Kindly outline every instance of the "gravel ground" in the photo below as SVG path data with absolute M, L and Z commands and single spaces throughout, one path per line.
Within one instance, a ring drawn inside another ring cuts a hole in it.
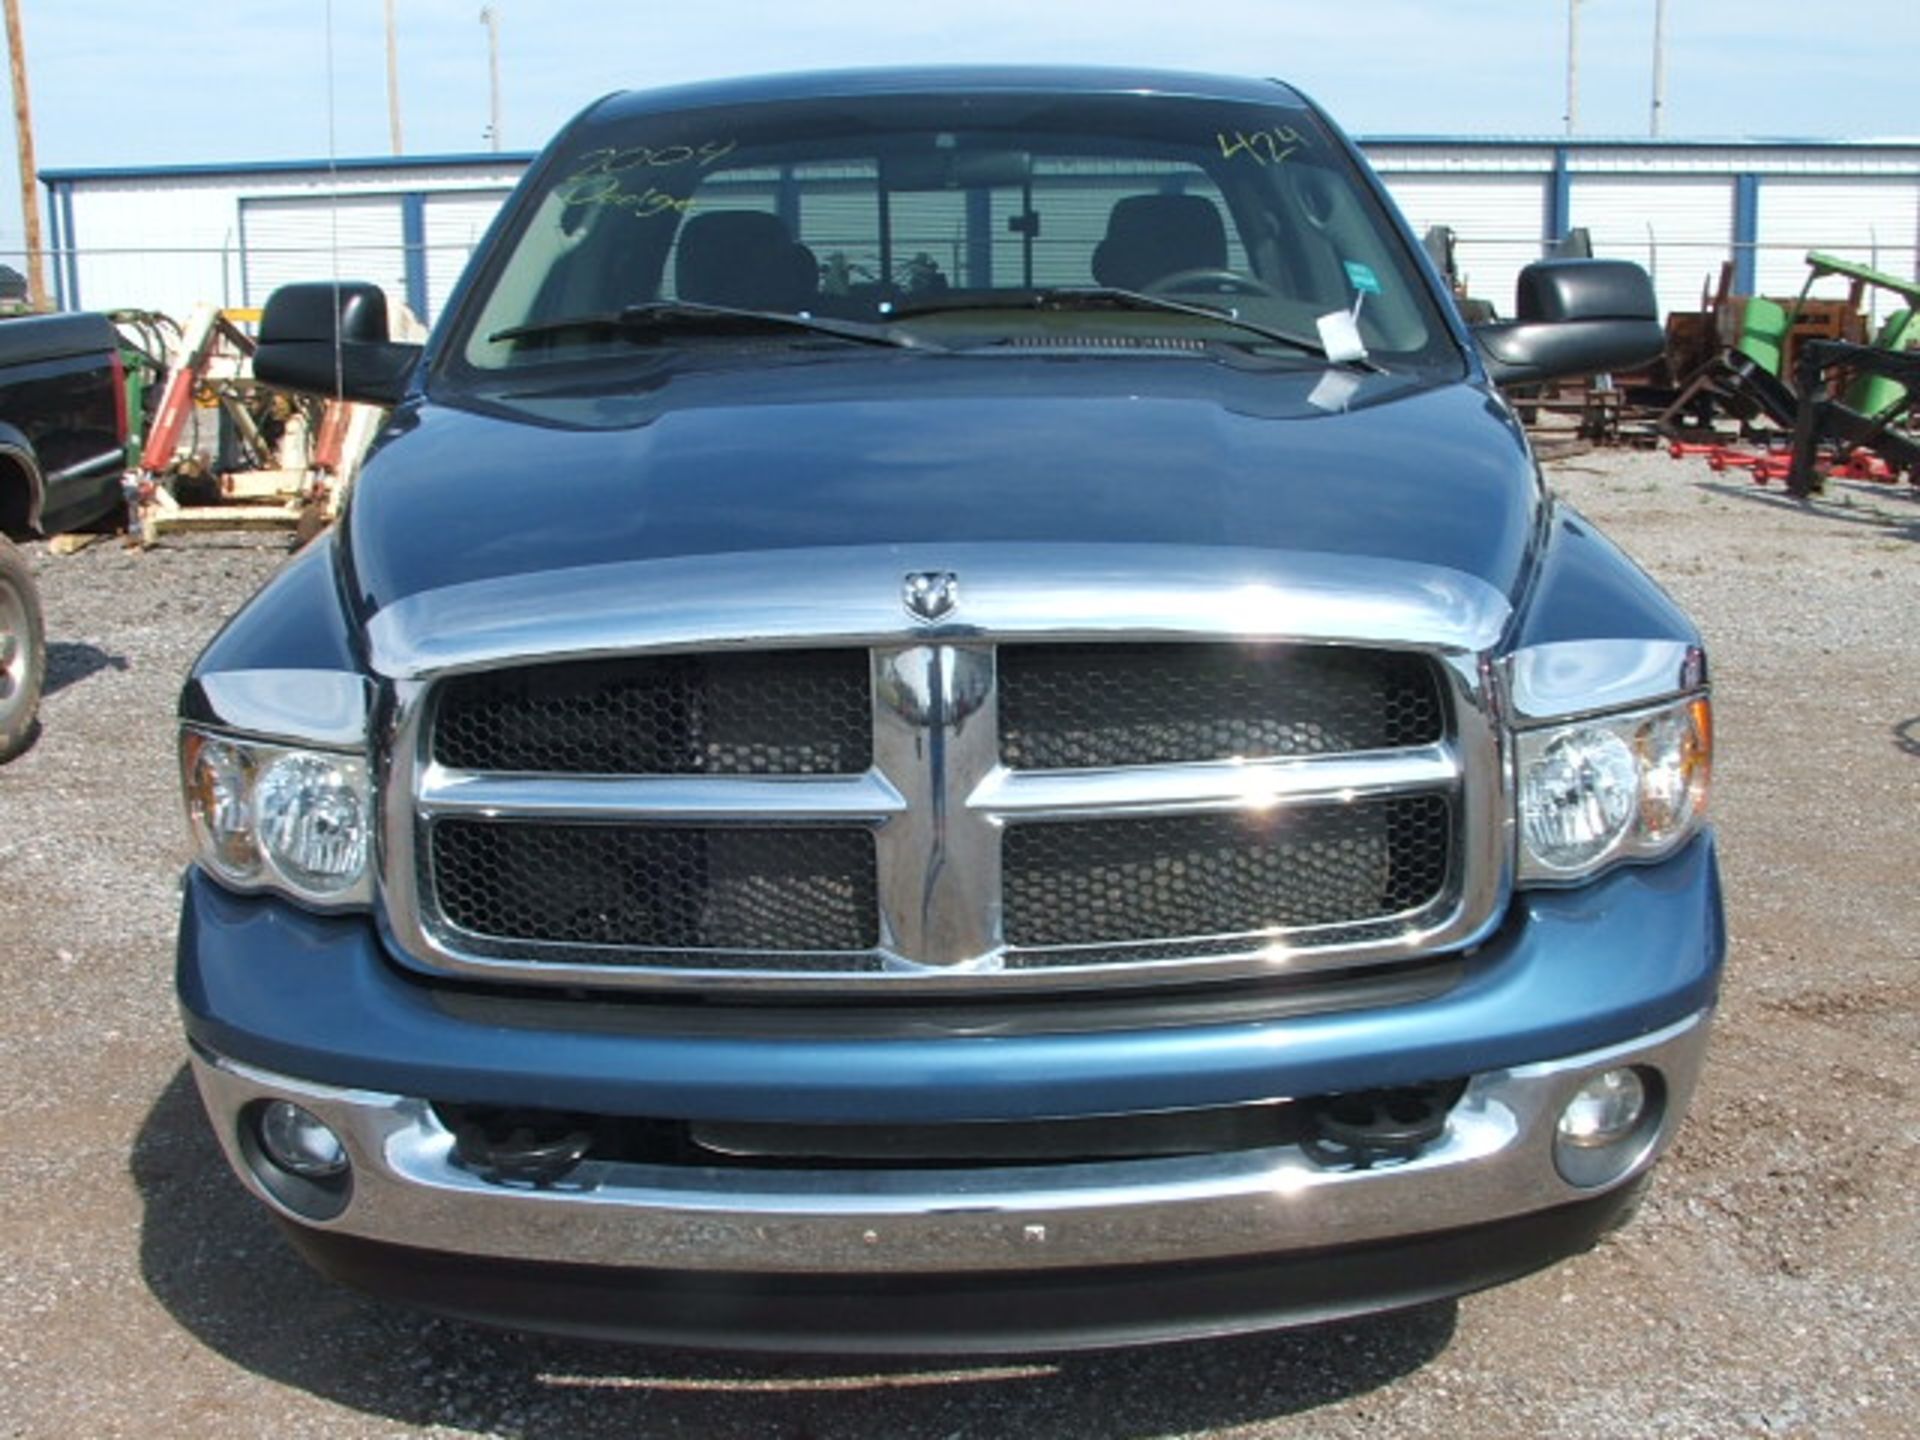
M 1913 1084 L 1920 1019 L 1920 915 L 1912 885 L 1920 775 L 1920 496 L 1861 485 L 1807 507 L 1659 455 L 1608 453 L 1556 462 L 1553 483 L 1624 542 L 1701 620 L 1714 655 L 1721 750 L 1717 805 L 1735 947 L 1708 1075 L 1692 1115 L 1638 1222 L 1588 1256 L 1492 1293 L 1396 1317 L 1272 1337 L 1029 1363 L 963 1366 L 746 1361 L 508 1336 L 376 1305 L 319 1281 L 298 1262 L 219 1160 L 186 1075 L 169 986 L 176 877 L 182 857 L 169 714 L 183 669 L 219 623 L 283 558 L 272 540 L 182 539 L 142 556 L 108 542 L 63 559 L 29 548 L 45 592 L 53 669 L 38 744 L 0 774 L 0 1134 L 0 1259 L 0 1426 L 8 1436 L 148 1435 L 857 1436 L 1914 1436 L 1920 1424 L 1920 1103 Z

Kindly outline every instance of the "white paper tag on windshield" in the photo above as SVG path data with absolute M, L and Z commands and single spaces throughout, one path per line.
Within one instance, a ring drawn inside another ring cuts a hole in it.
M 1321 377 L 1308 397 L 1308 403 L 1326 412 L 1336 413 L 1345 412 L 1353 396 L 1360 388 L 1363 377 L 1351 371 L 1329 369 Z
M 1336 362 L 1349 362 L 1366 360 L 1368 352 L 1358 328 L 1357 317 L 1347 310 L 1337 310 L 1316 318 L 1316 324 L 1321 344 L 1330 360 Z

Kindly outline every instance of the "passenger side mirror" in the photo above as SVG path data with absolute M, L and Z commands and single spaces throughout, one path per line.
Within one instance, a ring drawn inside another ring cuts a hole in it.
M 271 294 L 264 309 L 252 369 L 261 382 L 300 392 L 380 405 L 394 405 L 405 393 L 409 377 L 422 352 L 421 345 L 391 342 L 385 295 L 377 286 L 363 282 L 305 282 L 280 287 Z
M 1501 386 L 1535 383 L 1636 367 L 1651 360 L 1664 349 L 1665 337 L 1651 280 L 1639 265 L 1619 260 L 1572 259 L 1539 261 L 1523 269 L 1516 288 L 1516 320 L 1483 324 L 1472 327 L 1492 379 Z

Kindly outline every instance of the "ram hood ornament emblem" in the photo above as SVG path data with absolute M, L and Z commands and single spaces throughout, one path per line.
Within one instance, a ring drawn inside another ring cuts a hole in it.
M 910 572 L 904 577 L 903 598 L 907 609 L 915 618 L 930 622 L 940 620 L 954 611 L 958 604 L 959 584 L 957 574 L 943 571 Z

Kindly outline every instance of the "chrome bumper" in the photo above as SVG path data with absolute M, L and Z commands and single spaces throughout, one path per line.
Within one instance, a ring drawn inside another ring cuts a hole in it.
M 230 1163 L 257 1197 L 288 1218 L 319 1231 L 428 1250 L 549 1263 L 759 1274 L 926 1274 L 1149 1265 L 1217 1257 L 1282 1254 L 1445 1231 L 1565 1205 L 1629 1183 L 1655 1162 L 1685 1112 L 1704 1053 L 1710 1012 L 1614 1047 L 1475 1076 L 1453 1111 L 1445 1134 L 1414 1159 L 1366 1170 L 1328 1168 L 1294 1145 L 1200 1157 L 953 1171 L 727 1170 L 587 1162 L 549 1189 L 484 1180 L 455 1162 L 452 1137 L 424 1099 L 329 1087 L 260 1071 L 197 1051 L 192 1062 L 201 1093 Z M 1556 1118 L 1583 1077 L 1625 1063 L 1652 1067 L 1664 1080 L 1664 1110 L 1634 1164 L 1607 1186 L 1586 1190 L 1565 1182 L 1552 1158 Z M 287 1209 L 255 1177 L 241 1136 L 246 1110 L 277 1097 L 298 1102 L 342 1135 L 354 1168 L 350 1199 L 336 1218 L 316 1223 Z

